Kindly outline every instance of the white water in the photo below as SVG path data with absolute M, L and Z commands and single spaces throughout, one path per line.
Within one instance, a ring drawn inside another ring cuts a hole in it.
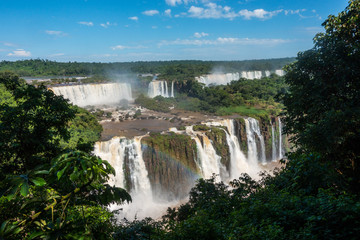
M 222 178 L 221 179 L 222 172 L 226 172 L 226 168 L 221 163 L 221 157 L 217 155 L 216 150 L 215 150 L 211 141 L 204 132 L 198 131 L 193 130 L 192 126 L 188 126 L 186 129 L 186 133 L 191 136 L 191 138 L 195 140 L 197 147 L 197 153 L 198 157 L 197 162 L 199 168 L 200 168 L 203 178 L 210 178 L 214 174 L 219 175 L 220 177 L 218 180 L 226 180 Z M 201 136 L 202 142 L 200 139 Z
M 149 83 L 148 92 L 148 96 L 151 98 L 153 98 L 157 96 L 160 96 L 168 98 L 169 97 L 174 97 L 174 82 L 172 82 L 171 87 L 171 91 L 169 95 L 169 93 L 168 86 L 166 81 L 160 81 L 154 80 Z
M 285 71 L 283 70 L 275 70 L 275 74 L 277 74 L 279 76 L 284 76 L 285 75 Z
M 132 99 L 131 87 L 130 84 L 124 83 L 106 83 L 102 84 L 89 84 L 77 85 L 65 86 L 51 87 L 50 89 L 57 95 L 61 95 L 65 98 L 70 100 L 70 102 L 76 105 L 81 106 L 94 105 L 111 104 L 115 104 L 120 102 L 120 100 L 125 99 L 131 101 Z
M 236 135 L 234 123 L 235 120 L 229 119 L 205 123 L 206 125 L 227 127 L 228 131 L 224 129 L 226 136 L 226 142 L 229 147 L 230 155 L 230 167 L 227 172 L 226 168 L 221 162 L 221 157 L 217 154 L 212 142 L 203 131 L 194 131 L 192 126 L 185 127 L 185 131 L 180 131 L 175 128 L 168 129 L 177 134 L 186 134 L 195 140 L 197 148 L 197 156 L 196 163 L 203 178 L 210 178 L 214 174 L 218 175 L 217 180 L 226 182 L 239 177 L 242 173 L 246 173 L 255 179 L 258 179 L 258 174 L 261 169 L 259 164 L 265 163 L 265 150 L 264 139 L 260 131 L 259 122 L 252 118 L 245 118 L 245 123 L 247 139 L 248 153 L 246 157 L 241 149 L 239 140 Z M 124 188 L 126 186 L 124 168 L 125 159 L 128 159 L 127 165 L 130 172 L 130 178 L 132 189 L 129 191 L 133 199 L 132 203 L 119 206 L 115 205 L 110 208 L 114 209 L 124 208 L 119 218 L 125 217 L 130 220 L 136 218 L 141 219 L 148 216 L 157 218 L 164 214 L 167 207 L 176 204 L 175 202 L 160 202 L 154 199 L 152 190 L 142 153 L 141 146 L 141 137 L 136 137 L 133 139 L 127 139 L 123 137 L 116 137 L 106 142 L 100 142 L 96 143 L 94 152 L 103 159 L 108 160 L 116 171 L 116 176 L 110 178 L 109 184 Z M 282 154 L 282 147 L 277 148 L 276 144 L 274 127 L 272 127 L 273 145 L 272 160 L 274 160 L 274 149 L 275 151 L 275 159 L 278 160 L 279 154 Z M 281 121 L 279 118 L 279 134 L 281 137 Z M 258 139 L 260 150 L 256 143 Z
M 231 73 L 217 73 L 205 75 L 198 77 L 194 78 L 198 81 L 205 84 L 207 86 L 212 84 L 213 85 L 225 85 L 231 82 L 232 81 L 236 81 L 240 79 L 241 78 L 250 79 L 248 80 L 260 79 L 264 77 L 268 77 L 273 73 L 274 73 L 280 76 L 284 76 L 285 72 L 283 70 L 267 71 L 246 71 Z
M 257 178 L 257 175 L 259 170 L 258 165 L 251 164 L 247 160 L 245 156 L 240 147 L 240 144 L 235 132 L 234 121 L 233 119 L 227 119 L 222 121 L 221 122 L 222 126 L 224 126 L 228 128 L 229 134 L 225 131 L 230 152 L 231 161 L 230 178 L 233 179 L 240 177 L 241 173 L 247 173 L 252 177 Z
M 170 97 L 174 98 L 174 81 L 172 81 L 171 92 L 171 96 Z
M 168 202 L 159 203 L 154 200 L 150 183 L 144 160 L 143 161 L 141 146 L 141 140 L 142 136 L 132 139 L 128 139 L 121 137 L 116 137 L 106 142 L 96 142 L 94 153 L 103 159 L 108 161 L 116 169 L 116 176 L 111 177 L 109 184 L 114 185 L 118 187 L 125 188 L 125 182 L 124 165 L 125 156 L 127 156 L 129 160 L 130 177 L 132 186 L 130 193 L 133 201 L 129 204 L 124 204 L 120 206 L 116 205 L 109 207 L 113 210 L 122 208 L 123 209 L 118 217 L 119 219 L 126 218 L 130 220 L 137 218 L 141 219 L 150 216 L 156 218 L 161 216 L 169 206 L 174 203 Z
M 274 125 L 271 124 L 271 123 L 270 121 L 271 126 L 272 130 L 272 161 L 274 161 L 278 160 L 276 156 L 276 149 L 275 136 L 275 132 Z
M 108 161 L 115 170 L 116 176 L 112 176 L 109 181 L 109 185 L 115 185 L 116 187 L 125 188 L 125 183 L 123 171 L 125 148 L 127 144 L 128 139 L 117 137 L 115 137 L 110 140 L 103 142 L 96 142 L 94 149 L 94 154 L 98 156 L 102 159 Z
M 282 145 L 282 125 L 281 120 L 282 119 L 278 118 L 279 128 L 279 157 L 277 158 L 281 159 L 283 158 Z
M 249 119 L 244 119 L 245 121 L 247 138 L 248 148 L 248 161 L 253 164 L 255 164 L 259 162 L 264 163 L 266 163 L 265 150 L 264 138 L 263 137 L 260 130 L 258 121 L 256 119 L 252 118 L 247 118 Z M 260 150 L 257 149 L 256 138 L 258 138 L 260 142 Z

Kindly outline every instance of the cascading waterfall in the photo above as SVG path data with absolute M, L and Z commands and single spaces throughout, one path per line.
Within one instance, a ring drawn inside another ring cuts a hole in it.
M 284 76 L 285 75 L 285 71 L 283 70 L 275 70 L 275 74 L 279 76 Z
M 283 158 L 282 145 L 282 123 L 280 118 L 278 118 L 279 130 L 279 155 L 278 159 L 282 159 Z
M 105 142 L 96 142 L 94 153 L 103 159 L 109 161 L 116 171 L 116 175 L 111 178 L 109 182 L 111 184 L 115 184 L 115 186 L 125 188 L 125 172 L 124 168 L 125 158 L 127 157 L 129 162 L 128 165 L 132 189 L 129 190 L 133 201 L 129 204 L 121 205 L 122 210 L 118 218 L 125 218 L 129 219 L 140 218 L 140 219 L 148 216 L 159 217 L 171 203 L 159 203 L 154 201 L 150 182 L 148 177 L 148 173 L 143 159 L 141 145 L 141 138 L 144 136 L 140 136 L 133 139 L 130 139 L 115 137 L 109 141 Z M 120 208 L 118 205 L 112 205 L 110 209 L 114 210 Z
M 153 98 L 157 96 L 160 96 L 168 98 L 169 97 L 174 97 L 174 82 L 172 82 L 171 87 L 171 91 L 169 95 L 169 92 L 167 82 L 168 81 L 162 81 L 154 80 L 149 83 L 148 92 L 148 96 L 151 98 Z
M 132 100 L 131 85 L 126 83 L 106 83 L 102 84 L 87 84 L 79 85 L 61 86 L 48 88 L 51 90 L 57 95 L 61 95 L 65 98 L 70 100 L 74 104 L 82 107 L 90 105 L 114 104 L 119 103 L 123 98 L 130 101 Z
M 246 71 L 230 73 L 216 73 L 205 75 L 198 77 L 194 78 L 199 82 L 203 83 L 207 86 L 212 85 L 224 85 L 228 84 L 232 81 L 236 81 L 240 79 L 240 78 L 244 78 L 249 80 L 260 79 L 264 77 L 268 77 L 273 73 L 278 74 L 276 75 L 282 76 L 286 74 L 283 70 L 279 70 L 271 71 L 267 70 L 265 71 Z
M 231 165 L 230 174 L 230 179 L 238 178 L 241 174 L 242 173 L 247 173 L 255 177 L 257 172 L 257 166 L 250 166 L 243 152 L 241 151 L 239 141 L 237 137 L 235 132 L 234 121 L 233 119 L 227 119 L 220 122 L 222 126 L 223 126 L 227 127 L 228 131 L 229 132 L 225 131 L 226 135 L 227 143 L 229 147 L 230 153 L 230 161 Z
M 265 150 L 265 146 L 264 139 L 262 135 L 259 127 L 259 123 L 256 119 L 252 118 L 247 118 L 249 119 L 244 119 L 245 121 L 246 127 L 246 131 L 248 143 L 248 159 L 252 164 L 256 164 L 258 161 L 262 163 L 266 163 Z M 258 151 L 256 141 L 256 137 L 259 139 L 260 143 L 260 154 L 258 154 Z
M 148 173 L 146 169 L 142 154 L 141 145 L 141 140 L 142 136 L 140 137 L 136 137 L 132 140 L 128 140 L 128 151 L 130 174 L 131 180 L 133 187 L 132 191 L 138 194 L 139 193 L 151 198 L 152 197 L 151 188 L 150 182 L 148 177 Z
M 276 155 L 276 150 L 275 135 L 275 130 L 274 125 L 270 123 L 271 124 L 272 134 L 272 161 L 276 161 L 277 160 Z
M 115 185 L 116 187 L 125 188 L 125 181 L 123 171 L 123 167 L 125 154 L 125 150 L 127 143 L 128 139 L 117 137 L 115 137 L 110 140 L 103 142 L 96 142 L 94 149 L 94 154 L 98 156 L 104 160 L 107 160 L 112 166 L 115 170 L 117 176 L 112 176 L 109 180 L 109 185 Z
M 226 172 L 226 168 L 220 163 L 221 157 L 217 155 L 212 143 L 210 139 L 202 132 L 198 131 L 193 131 L 193 126 L 187 126 L 186 129 L 186 133 L 191 136 L 191 138 L 195 140 L 197 147 L 198 154 L 198 158 L 199 158 L 197 162 L 202 174 L 203 178 L 210 178 L 214 174 L 221 176 L 221 172 Z M 199 137 L 199 135 L 202 139 L 202 142 Z M 221 180 L 223 179 L 218 179 Z

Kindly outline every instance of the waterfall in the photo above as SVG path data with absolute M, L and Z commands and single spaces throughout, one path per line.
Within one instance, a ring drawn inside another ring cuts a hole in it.
M 268 77 L 273 73 L 274 73 L 280 76 L 284 76 L 285 72 L 283 70 L 279 70 L 271 71 L 267 70 L 265 71 L 245 71 L 230 73 L 217 73 L 205 75 L 199 77 L 195 77 L 195 79 L 199 82 L 203 83 L 207 86 L 212 85 L 225 85 L 231 83 L 231 81 L 236 81 L 240 79 L 241 78 L 250 79 L 248 80 L 260 79 L 264 77 Z
M 244 119 L 245 121 L 246 127 L 246 131 L 248 143 L 248 161 L 253 164 L 255 164 L 259 161 L 262 163 L 266 163 L 265 150 L 265 145 L 263 135 L 262 137 L 258 122 L 256 119 L 252 118 L 247 118 L 249 119 Z M 256 138 L 258 138 L 260 142 L 260 150 L 257 149 Z
M 275 131 L 274 126 L 270 121 L 272 132 L 272 161 L 276 161 L 277 160 L 276 155 L 276 150 L 275 135 Z
M 241 151 L 239 141 L 237 137 L 235 132 L 234 121 L 233 119 L 227 119 L 221 122 L 221 125 L 227 127 L 229 133 L 225 130 L 227 142 L 230 152 L 230 178 L 232 179 L 240 177 L 241 173 L 248 173 L 252 175 L 253 171 L 251 170 L 253 170 L 249 165 L 243 152 Z
M 283 70 L 275 70 L 275 74 L 279 76 L 284 76 L 285 75 L 285 71 Z
M 169 95 L 168 84 L 167 86 L 167 81 L 162 81 L 154 80 L 150 82 L 148 88 L 148 96 L 151 98 L 153 98 L 157 96 L 160 96 L 168 98 L 169 97 L 174 97 L 174 82 L 172 82 L 171 87 L 171 92 Z
M 283 158 L 282 145 L 282 123 L 280 117 L 278 119 L 279 123 L 278 121 L 279 127 L 278 125 L 279 129 L 279 155 L 278 159 L 282 159 Z
M 149 216 L 160 216 L 163 211 L 165 210 L 169 203 L 165 204 L 155 202 L 152 195 L 152 191 L 150 181 L 148 177 L 148 173 L 143 159 L 141 147 L 141 138 L 144 136 L 140 136 L 133 139 L 127 139 L 123 137 L 115 137 L 109 141 L 105 142 L 97 142 L 95 145 L 94 154 L 109 162 L 116 170 L 116 176 L 112 176 L 108 184 L 115 184 L 115 186 L 125 188 L 125 169 L 124 165 L 126 157 L 128 160 L 128 165 L 130 178 L 132 189 L 129 190 L 133 200 L 130 204 L 121 205 L 123 210 L 120 214 L 119 219 L 124 217 L 128 219 L 141 218 Z M 120 206 L 112 205 L 110 209 L 118 209 Z
M 199 158 L 197 162 L 200 169 L 203 177 L 206 178 L 210 178 L 214 173 L 217 175 L 221 175 L 219 174 L 223 171 L 227 169 L 220 163 L 221 157 L 216 154 L 216 151 L 213 146 L 211 140 L 207 137 L 205 133 L 198 131 L 193 131 L 193 130 L 192 126 L 188 126 L 187 128 L 186 126 L 186 133 L 191 136 L 191 138 L 195 140 L 197 147 L 198 154 L 198 158 Z M 200 140 L 199 136 L 201 137 L 202 141 Z
M 98 156 L 102 159 L 107 160 L 115 170 L 116 176 L 117 177 L 113 176 L 109 179 L 109 183 L 110 185 L 114 185 L 117 187 L 125 188 L 125 183 L 123 171 L 123 167 L 125 154 L 125 149 L 126 143 L 125 145 L 126 138 L 115 137 L 110 140 L 105 142 L 96 142 L 94 149 L 94 154 Z
M 70 102 L 76 105 L 80 106 L 95 105 L 110 104 L 114 104 L 119 103 L 121 99 L 132 100 L 131 86 L 126 83 L 107 83 L 103 84 L 85 84 L 81 85 L 61 86 L 48 88 L 51 90 L 57 95 L 61 95 L 65 98 L 70 100 Z

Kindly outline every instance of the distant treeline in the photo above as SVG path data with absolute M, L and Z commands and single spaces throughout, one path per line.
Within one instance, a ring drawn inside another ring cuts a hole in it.
M 295 60 L 295 58 L 281 58 L 277 59 L 250 60 L 238 61 L 197 61 L 193 60 L 173 61 L 160 61 L 138 62 L 119 62 L 109 63 L 87 62 L 60 62 L 38 59 L 15 61 L 0 61 L 0 71 L 11 71 L 21 76 L 78 76 L 99 75 L 106 76 L 119 73 L 134 73 L 143 74 L 148 73 L 155 74 L 159 74 L 164 77 L 179 75 L 191 77 L 209 73 L 214 70 L 226 72 L 249 71 L 257 70 L 259 71 L 280 69 L 285 65 Z

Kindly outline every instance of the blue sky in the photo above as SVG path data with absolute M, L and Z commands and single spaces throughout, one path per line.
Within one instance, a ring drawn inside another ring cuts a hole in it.
M 335 15 L 347 6 L 348 0 L 304 0 L 300 1 L 286 0 L 148 0 L 0 0 L 0 60 L 15 60 L 37 58 L 61 61 L 110 62 L 118 61 L 181 60 L 187 59 L 206 60 L 236 60 L 290 57 L 296 56 L 297 52 L 313 47 L 312 39 L 316 33 L 322 31 L 321 25 L 330 13 Z

